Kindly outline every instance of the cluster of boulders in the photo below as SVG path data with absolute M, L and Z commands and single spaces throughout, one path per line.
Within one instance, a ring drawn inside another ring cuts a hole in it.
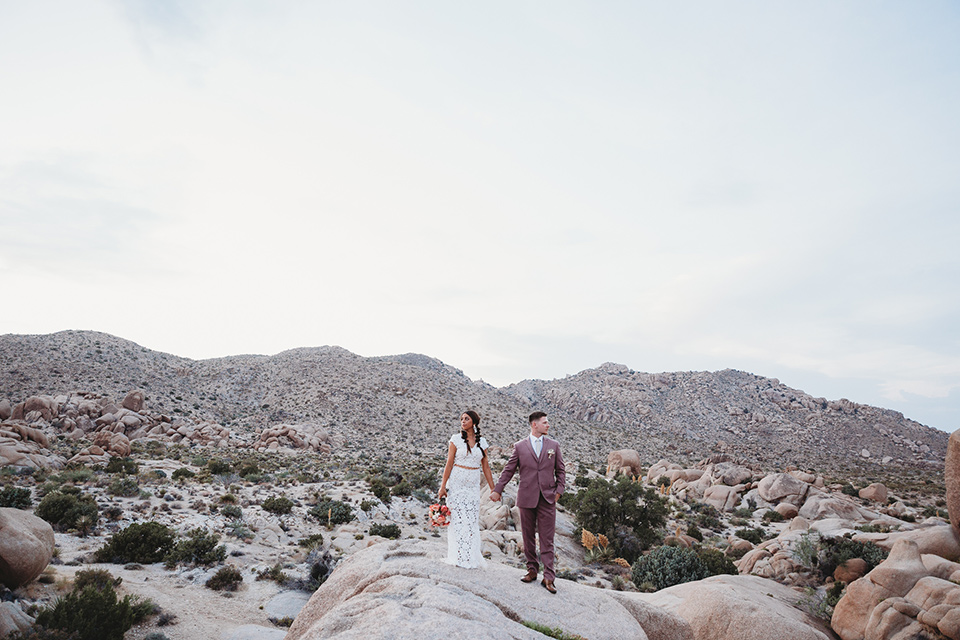
M 285 449 L 305 449 L 328 454 L 332 451 L 333 439 L 328 429 L 316 424 L 307 423 L 294 425 L 282 424 L 259 431 L 256 439 L 250 446 L 258 451 L 275 451 Z
M 197 423 L 182 417 L 174 418 L 145 408 L 145 393 L 134 389 L 118 404 L 106 397 L 88 393 L 52 396 L 32 396 L 12 407 L 7 399 L 0 402 L 0 419 L 7 420 L 0 428 L 0 463 L 17 466 L 59 468 L 64 460 L 48 451 L 49 443 L 46 433 L 62 435 L 71 440 L 91 439 L 92 443 L 67 462 L 104 463 L 112 456 L 130 455 L 131 442 L 142 439 L 156 440 L 166 443 L 182 443 L 190 445 L 227 446 L 232 432 L 222 425 L 210 422 Z
M 662 460 L 651 466 L 647 474 L 647 481 L 653 484 L 662 484 L 661 477 L 670 481 L 665 485 L 669 491 L 681 499 L 692 497 L 707 503 L 724 512 L 733 510 L 740 501 L 743 493 L 756 487 L 756 483 L 751 482 L 760 472 L 723 454 L 705 459 L 692 468 L 684 468 L 677 464 Z
M 2 422 L 0 426 L 0 467 L 18 467 L 35 469 L 39 468 L 56 469 L 62 468 L 64 464 L 64 458 L 49 451 L 48 437 L 40 430 L 13 422 Z

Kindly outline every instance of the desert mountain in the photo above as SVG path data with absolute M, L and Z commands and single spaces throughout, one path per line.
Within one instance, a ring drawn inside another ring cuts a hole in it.
M 366 358 L 337 347 L 298 348 L 271 356 L 243 355 L 198 361 L 155 351 L 114 336 L 90 331 L 64 331 L 50 335 L 0 335 L 0 399 L 18 403 L 30 396 L 83 392 L 122 399 L 130 389 L 143 389 L 149 409 L 176 418 L 220 423 L 236 433 L 252 432 L 280 424 L 317 423 L 340 438 L 344 452 L 368 450 L 372 441 L 388 456 L 441 455 L 461 409 L 475 407 L 485 416 L 483 426 L 491 441 L 505 447 L 526 433 L 525 416 L 536 407 L 548 412 L 570 458 L 601 463 L 611 449 L 634 448 L 652 462 L 662 457 L 694 460 L 719 452 L 769 466 L 794 465 L 830 469 L 879 464 L 941 468 L 949 435 L 915 422 L 894 411 L 843 400 L 818 399 L 774 380 L 739 371 L 642 373 L 611 363 L 558 380 L 526 380 L 501 389 L 469 378 L 462 371 L 427 356 L 415 354 Z

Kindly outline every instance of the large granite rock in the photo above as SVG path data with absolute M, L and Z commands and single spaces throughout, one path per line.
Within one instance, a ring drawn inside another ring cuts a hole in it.
M 466 570 L 444 563 L 445 546 L 431 541 L 406 540 L 376 544 L 347 558 L 309 601 L 291 627 L 286 640 L 315 640 L 335 637 L 342 640 L 390 637 L 447 640 L 455 635 L 473 640 L 495 639 L 542 640 L 543 635 L 521 624 L 528 620 L 596 640 L 629 638 L 636 640 L 695 640 L 689 625 L 680 618 L 641 599 L 640 594 L 602 590 L 559 579 L 558 594 L 552 595 L 537 583 L 521 584 L 522 570 L 491 562 L 481 570 Z
M 948 441 L 947 452 L 945 462 L 945 476 L 947 509 L 951 524 L 956 533 L 960 536 L 960 428 L 952 433 Z
M 55 542 L 54 534 L 51 525 L 45 521 L 25 511 L 12 508 L 0 508 L 0 582 L 11 589 L 30 582 L 38 576 L 49 563 L 53 553 Z
M 697 640 L 831 640 L 833 635 L 825 624 L 797 607 L 797 603 L 802 600 L 802 593 L 773 581 L 753 576 L 720 575 L 694 582 L 685 583 L 650 594 L 639 594 L 640 598 L 679 616 L 689 624 Z
M 769 475 L 761 479 L 757 487 L 759 495 L 764 501 L 773 504 L 784 502 L 798 506 L 803 504 L 810 489 L 810 485 L 788 473 L 779 473 Z

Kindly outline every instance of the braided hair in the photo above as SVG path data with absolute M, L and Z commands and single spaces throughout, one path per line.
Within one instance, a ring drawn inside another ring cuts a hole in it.
M 476 439 L 476 444 L 481 451 L 483 458 L 486 455 L 485 450 L 480 446 L 481 438 L 481 433 L 479 425 L 480 421 L 480 416 L 475 410 L 467 410 L 460 414 L 469 416 L 472 422 Z M 470 447 L 467 436 L 467 432 L 465 430 L 461 429 L 460 435 L 466 445 L 468 455 L 470 452 Z

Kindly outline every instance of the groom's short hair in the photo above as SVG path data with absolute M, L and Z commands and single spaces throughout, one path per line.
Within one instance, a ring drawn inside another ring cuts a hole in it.
M 528 422 L 532 423 L 539 419 L 547 416 L 547 414 L 541 411 L 536 411 L 529 415 Z

